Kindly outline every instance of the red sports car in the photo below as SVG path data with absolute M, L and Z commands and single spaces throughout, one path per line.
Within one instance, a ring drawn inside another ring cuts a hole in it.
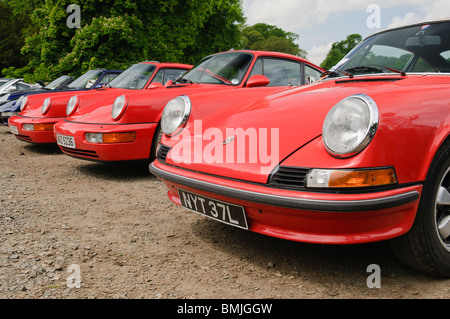
M 68 91 L 48 94 L 41 94 L 27 97 L 27 99 L 23 101 L 19 115 L 11 117 L 8 122 L 11 132 L 19 139 L 27 142 L 36 143 L 56 143 L 55 136 L 53 130 L 54 124 L 66 118 L 68 114 L 73 113 L 77 108 L 81 108 L 85 105 L 92 104 L 100 100 L 107 104 L 109 101 L 113 102 L 116 97 L 122 94 L 137 90 L 142 91 L 155 88 L 162 87 L 162 82 L 177 78 L 181 74 L 192 68 L 192 66 L 183 64 L 173 63 L 141 62 L 133 65 L 121 73 L 116 73 L 113 81 L 104 81 L 102 85 L 98 88 L 91 90 Z M 93 79 L 85 78 L 81 87 L 89 86 Z
M 206 112 L 219 109 L 228 99 L 228 92 L 238 92 L 229 97 L 236 100 L 244 98 L 248 99 L 252 96 L 259 96 L 265 92 L 274 92 L 309 83 L 319 79 L 324 70 L 299 57 L 281 53 L 253 51 L 228 51 L 206 57 L 195 67 L 184 75 L 168 83 L 164 88 L 156 89 L 150 92 L 124 93 L 114 101 L 100 101 L 74 111 L 67 119 L 56 124 L 54 129 L 59 146 L 65 154 L 82 159 L 103 161 L 151 160 L 155 158 L 157 146 L 161 135 L 159 122 L 165 105 L 178 95 L 199 92 L 209 97 L 212 104 L 202 109 Z
M 341 244 L 365 243 L 391 239 L 392 246 L 402 260 L 418 270 L 438 276 L 450 277 L 450 20 L 444 20 L 412 25 L 380 32 L 365 39 L 317 83 L 272 95 L 268 95 L 256 101 L 236 103 L 213 113 L 200 116 L 190 112 L 189 104 L 202 107 L 202 97 L 194 95 L 178 97 L 166 105 L 162 121 L 163 135 L 157 158 L 150 166 L 150 171 L 167 185 L 169 198 L 178 205 L 227 224 L 283 239 L 312 243 Z

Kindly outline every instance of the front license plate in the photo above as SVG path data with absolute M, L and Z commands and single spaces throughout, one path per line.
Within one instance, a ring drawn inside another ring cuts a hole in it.
M 199 195 L 191 193 L 181 189 L 178 189 L 180 200 L 183 207 L 206 216 L 224 223 L 247 230 L 248 228 L 244 207 L 224 202 Z
M 16 135 L 19 135 L 18 131 L 17 126 L 9 125 L 10 132 Z
M 57 141 L 58 145 L 60 145 L 64 147 L 73 148 L 73 149 L 76 148 L 75 143 L 74 137 L 70 136 L 61 135 L 57 134 Z

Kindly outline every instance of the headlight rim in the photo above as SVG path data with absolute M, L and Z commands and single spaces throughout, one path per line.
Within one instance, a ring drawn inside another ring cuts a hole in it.
M 360 93 L 349 96 L 343 99 L 333 106 L 328 113 L 324 121 L 322 131 L 322 137 L 323 143 L 328 153 L 333 156 L 340 159 L 346 159 L 355 156 L 364 150 L 370 143 L 373 139 L 375 135 L 379 125 L 379 112 L 378 107 L 375 101 L 369 96 L 365 94 Z M 333 110 L 346 101 L 351 99 L 358 99 L 363 101 L 367 107 L 369 114 L 369 121 L 367 126 L 365 130 L 364 137 L 358 144 L 349 150 L 341 152 L 332 149 L 327 143 L 327 136 L 325 131 L 328 126 L 328 119 Z
M 163 111 L 163 113 L 161 119 L 161 128 L 165 136 L 171 137 L 175 136 L 180 133 L 183 128 L 187 122 L 190 116 L 192 109 L 192 103 L 190 99 L 187 95 L 180 95 L 169 101 Z M 177 99 L 182 99 L 184 102 L 184 106 L 185 106 L 183 114 L 181 118 L 180 119 L 179 123 L 173 131 L 167 132 L 164 129 L 163 121 L 165 112 L 167 108 L 168 104 Z
M 41 107 L 41 114 L 43 115 L 47 114 L 52 104 L 52 100 L 51 97 L 47 97 L 44 101 Z
M 128 104 L 129 100 L 127 95 L 124 94 L 119 96 L 114 100 L 111 111 L 111 116 L 114 121 L 118 121 L 124 114 L 128 106 Z M 123 100 L 123 104 L 120 109 L 120 112 L 115 116 L 114 116 L 116 108 L 116 102 L 120 101 L 119 100 L 119 99 Z
M 73 115 L 76 111 L 80 102 L 80 97 L 79 99 L 78 95 L 74 95 L 73 97 L 72 95 L 68 102 L 66 106 L 66 115 L 69 116 Z M 75 98 L 76 100 L 74 104 L 71 108 L 70 112 L 69 113 L 69 108 L 70 104 L 73 100 Z
M 19 109 L 22 113 L 23 110 L 25 110 L 29 103 L 28 96 L 22 95 L 19 99 L 18 104 L 19 102 Z

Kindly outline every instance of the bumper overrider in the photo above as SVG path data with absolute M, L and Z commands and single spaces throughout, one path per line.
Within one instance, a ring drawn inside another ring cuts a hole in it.
M 408 231 L 412 226 L 416 213 L 422 188 L 420 184 L 398 187 L 392 189 L 358 193 L 354 191 L 350 193 L 301 191 L 277 188 L 270 185 L 253 183 L 204 174 L 168 165 L 156 160 L 149 167 L 151 173 L 163 181 L 168 189 L 168 196 L 175 203 L 183 207 L 219 221 L 255 232 L 275 237 L 302 242 L 332 244 L 357 244 L 385 240 L 400 236 Z M 239 209 L 242 209 L 243 221 L 239 216 Z

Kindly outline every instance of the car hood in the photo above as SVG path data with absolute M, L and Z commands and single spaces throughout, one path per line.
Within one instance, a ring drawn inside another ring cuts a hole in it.
M 83 123 L 126 124 L 155 122 L 159 122 L 164 108 L 169 101 L 181 95 L 185 95 L 192 97 L 193 113 L 200 115 L 211 113 L 211 110 L 217 111 L 221 108 L 230 105 L 229 99 L 219 98 L 217 96 L 226 96 L 234 101 L 244 98 L 257 97 L 274 92 L 284 91 L 289 88 L 283 87 L 270 87 L 250 88 L 197 84 L 191 85 L 156 88 L 139 92 L 121 92 L 128 97 L 127 108 L 123 116 L 119 120 L 114 121 L 111 116 L 111 112 L 114 101 L 120 94 L 115 94 L 113 99 L 99 99 L 95 102 L 85 106 L 71 116 L 66 120 Z M 198 101 L 202 101 L 201 105 Z
M 321 135 L 324 119 L 331 108 L 344 98 L 356 94 L 366 94 L 373 98 L 378 105 L 381 117 L 384 111 L 400 114 L 398 110 L 394 112 L 393 109 L 401 107 L 402 99 L 411 101 L 411 92 L 421 92 L 425 85 L 446 86 L 450 85 L 450 77 L 437 77 L 433 79 L 423 79 L 419 76 L 402 77 L 397 76 L 330 80 L 266 96 L 256 101 L 237 103 L 212 114 L 203 117 L 201 121 L 191 118 L 183 131 L 170 139 L 164 137 L 162 143 L 171 147 L 165 163 L 191 170 L 236 179 L 242 179 L 253 182 L 266 183 L 271 172 L 284 160 L 299 149 Z M 396 97 L 391 97 L 394 92 Z

